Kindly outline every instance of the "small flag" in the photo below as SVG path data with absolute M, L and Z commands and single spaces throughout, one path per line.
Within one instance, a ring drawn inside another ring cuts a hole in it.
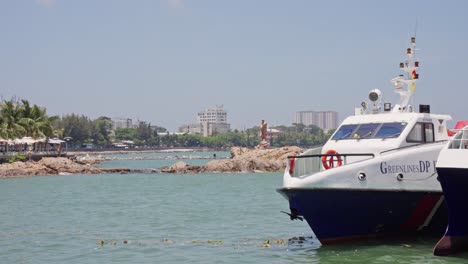
M 415 84 L 414 81 L 411 85 L 410 93 L 411 91 L 411 93 L 414 92 L 415 88 Z

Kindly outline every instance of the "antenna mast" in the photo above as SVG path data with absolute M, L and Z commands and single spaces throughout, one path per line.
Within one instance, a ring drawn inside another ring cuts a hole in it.
M 405 61 L 400 63 L 400 69 L 406 72 L 408 76 L 400 75 L 392 79 L 391 81 L 395 88 L 395 92 L 400 95 L 400 102 L 393 108 L 393 112 L 411 112 L 414 110 L 409 106 L 409 101 L 415 90 L 416 86 L 416 82 L 419 78 L 419 74 L 415 71 L 419 69 L 419 61 L 415 60 L 416 41 L 416 37 L 411 37 L 411 47 L 406 50 L 407 57 Z

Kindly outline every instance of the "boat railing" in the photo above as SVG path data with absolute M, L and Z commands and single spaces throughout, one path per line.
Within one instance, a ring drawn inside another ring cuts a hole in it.
M 311 175 L 325 170 L 347 165 L 358 162 L 374 158 L 376 156 L 372 153 L 342 153 L 338 154 L 309 154 L 293 156 L 288 156 L 288 160 L 287 169 L 292 177 L 299 177 L 307 175 Z M 329 168 L 325 168 L 324 163 L 329 164 Z M 350 157 L 358 157 L 354 158 L 350 159 Z

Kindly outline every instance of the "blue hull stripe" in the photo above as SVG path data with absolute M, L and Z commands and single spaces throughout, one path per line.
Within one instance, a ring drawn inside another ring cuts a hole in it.
M 294 189 L 285 188 L 277 190 L 288 198 L 291 209 L 304 217 L 319 240 L 324 244 L 331 242 L 353 238 L 387 235 L 400 235 L 411 232 L 416 231 L 420 225 L 407 225 L 412 223 L 415 213 L 419 211 L 422 201 L 437 200 L 443 196 L 441 192 L 414 191 L 410 192 L 406 191 L 359 190 L 337 189 Z M 447 214 L 445 204 L 441 203 L 425 230 L 442 235 L 445 229 L 447 221 Z M 422 222 L 427 219 L 423 217 Z

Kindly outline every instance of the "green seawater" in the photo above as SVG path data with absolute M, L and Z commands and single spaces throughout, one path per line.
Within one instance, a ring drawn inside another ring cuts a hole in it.
M 365 241 L 336 246 L 320 246 L 306 222 L 290 221 L 288 216 L 279 211 L 288 211 L 288 202 L 275 191 L 282 183 L 282 173 L 231 174 L 110 174 L 98 175 L 42 176 L 0 180 L 0 263 L 468 263 L 468 255 L 445 258 L 432 256 L 432 250 L 437 238 L 420 238 Z M 104 167 L 119 166 L 137 168 L 156 168 L 172 164 L 178 160 L 118 160 L 102 163 Z M 201 164 L 210 161 L 189 159 L 183 161 L 193 164 Z M 163 155 L 181 155 L 170 153 Z

